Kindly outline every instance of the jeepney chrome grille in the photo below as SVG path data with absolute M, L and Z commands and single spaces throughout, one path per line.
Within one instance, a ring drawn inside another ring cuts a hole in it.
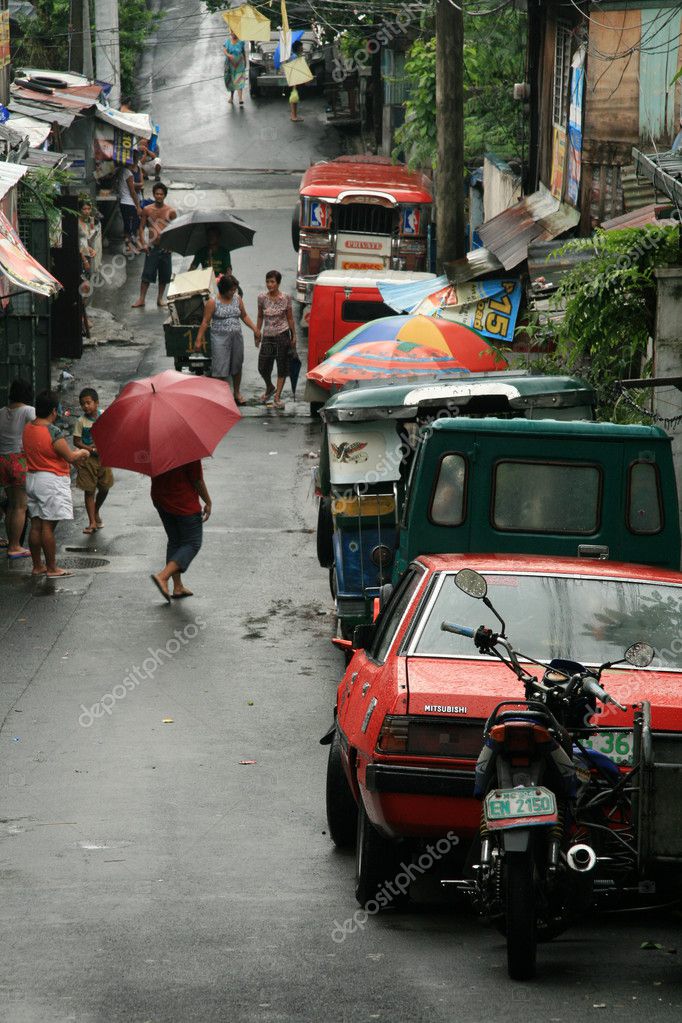
M 340 232 L 352 232 L 385 235 L 393 235 L 396 222 L 394 210 L 383 206 L 368 204 L 335 205 L 334 210 L 334 225 L 336 230 Z

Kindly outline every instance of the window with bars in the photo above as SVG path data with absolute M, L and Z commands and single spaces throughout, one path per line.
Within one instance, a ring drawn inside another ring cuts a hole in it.
M 571 67 L 571 49 L 572 35 L 571 28 L 568 22 L 558 20 L 556 26 L 555 54 L 553 92 L 553 123 L 558 126 L 566 128 L 568 121 L 569 99 L 569 87 Z

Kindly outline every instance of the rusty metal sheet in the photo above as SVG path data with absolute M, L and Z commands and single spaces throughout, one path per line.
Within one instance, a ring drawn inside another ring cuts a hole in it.
M 548 241 L 576 226 L 580 218 L 579 211 L 555 199 L 545 187 L 525 197 L 513 206 L 478 228 L 482 242 L 500 261 L 506 270 L 513 269 L 527 258 L 529 244 L 536 241 Z
M 673 218 L 667 218 L 659 216 L 671 208 L 667 205 L 652 203 L 646 206 L 614 218 L 603 221 L 601 227 L 606 231 L 627 228 L 642 227 L 650 225 L 656 225 L 661 227 L 679 225 L 679 221 Z

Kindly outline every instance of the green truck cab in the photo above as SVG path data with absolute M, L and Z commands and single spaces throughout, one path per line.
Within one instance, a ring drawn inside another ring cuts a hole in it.
M 415 457 L 400 527 L 393 574 L 396 580 L 416 554 L 487 552 L 599 558 L 659 566 L 675 570 L 680 569 L 680 520 L 670 438 L 658 427 L 588 422 L 505 420 L 490 418 L 479 420 L 458 419 L 435 422 Z
M 524 372 L 505 371 L 492 373 L 464 374 L 445 379 L 344 389 L 330 398 L 320 412 L 323 428 L 317 491 L 320 498 L 316 550 L 321 565 L 328 569 L 342 634 L 351 636 L 354 626 L 371 620 L 373 601 L 384 584 L 391 582 L 406 486 L 415 453 L 437 419 L 495 416 L 499 418 L 592 420 L 595 396 L 591 387 L 575 377 L 532 376 Z

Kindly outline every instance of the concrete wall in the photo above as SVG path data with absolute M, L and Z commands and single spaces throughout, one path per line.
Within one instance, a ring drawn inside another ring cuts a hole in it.
M 656 270 L 657 286 L 656 334 L 654 349 L 653 377 L 682 377 L 682 266 Z M 654 409 L 659 416 L 671 418 L 682 414 L 682 391 L 675 386 L 654 388 Z M 673 437 L 673 452 L 679 497 L 682 505 L 682 424 L 678 424 L 671 432 Z
M 515 173 L 509 165 L 492 154 L 486 154 L 484 160 L 483 178 L 484 192 L 483 200 L 484 206 L 484 218 L 486 222 L 515 204 L 522 194 L 522 185 L 520 176 Z

